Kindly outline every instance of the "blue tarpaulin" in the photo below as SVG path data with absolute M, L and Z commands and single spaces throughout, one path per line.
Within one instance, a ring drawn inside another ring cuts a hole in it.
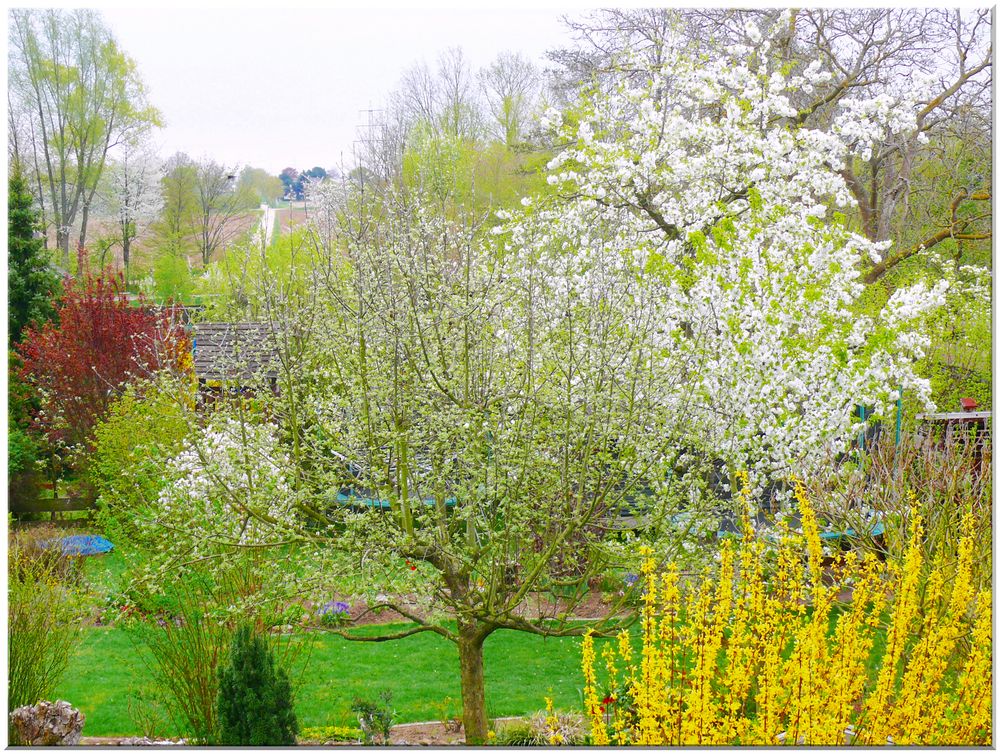
M 113 545 L 107 538 L 97 535 L 73 535 L 65 537 L 58 541 L 64 555 L 93 555 L 107 553 L 113 549 Z

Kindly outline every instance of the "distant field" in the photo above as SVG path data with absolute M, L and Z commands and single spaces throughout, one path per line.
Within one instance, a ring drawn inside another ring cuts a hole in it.
M 288 232 L 293 228 L 307 221 L 309 216 L 301 203 L 296 203 L 296 206 L 289 208 L 284 208 L 276 210 L 275 226 L 282 233 Z
M 148 227 L 133 242 L 131 254 L 133 264 L 141 268 L 148 268 L 152 263 L 155 250 L 155 234 Z M 237 241 L 250 231 L 258 221 L 261 214 L 260 209 L 251 209 L 240 213 L 229 220 L 225 233 L 231 242 Z M 93 262 L 98 262 L 100 255 L 97 242 L 99 238 L 113 231 L 113 221 L 99 218 L 91 218 L 88 223 L 87 240 L 88 252 Z M 123 264 L 121 248 L 116 246 L 105 253 L 105 262 L 120 269 Z M 201 258 L 197 250 L 197 239 L 192 235 L 189 239 L 192 250 L 188 257 L 193 266 L 200 266 Z M 77 227 L 70 236 L 71 256 L 75 256 L 75 250 L 79 232 Z M 48 248 L 54 250 L 56 246 L 55 231 L 51 230 L 48 235 Z M 224 253 L 224 249 L 218 249 L 212 259 L 217 260 Z

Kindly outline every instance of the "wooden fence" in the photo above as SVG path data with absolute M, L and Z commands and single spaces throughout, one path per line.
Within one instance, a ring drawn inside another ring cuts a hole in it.
M 90 516 L 65 519 L 60 516 L 64 513 L 85 511 L 90 512 L 96 510 L 96 504 L 93 500 L 77 497 L 33 497 L 21 498 L 11 495 L 8 501 L 8 508 L 11 513 L 20 514 L 28 513 L 37 514 L 50 513 L 49 523 L 59 526 L 75 526 L 88 520 Z

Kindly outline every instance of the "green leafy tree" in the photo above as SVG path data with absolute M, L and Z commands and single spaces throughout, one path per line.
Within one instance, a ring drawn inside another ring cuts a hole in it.
M 41 157 L 43 190 L 47 195 L 64 268 L 70 265 L 69 243 L 71 230 L 79 222 L 79 246 L 85 246 L 88 218 L 110 149 L 132 134 L 160 124 L 160 113 L 147 103 L 145 89 L 134 61 L 123 52 L 98 13 L 92 10 L 20 9 L 11 11 L 9 73 L 12 100 L 31 116 L 35 146 Z
M 276 666 L 273 654 L 264 639 L 257 635 L 247 626 L 241 626 L 236 632 L 230 652 L 229 663 L 220 673 L 218 707 L 219 743 L 225 745 L 262 746 L 294 746 L 298 725 L 293 706 L 291 684 L 284 669 Z
M 329 561 L 334 551 L 369 552 L 376 568 L 358 575 L 375 611 L 392 610 L 417 624 L 377 638 L 341 631 L 348 639 L 374 642 L 432 631 L 458 647 L 466 739 L 481 744 L 487 733 L 483 643 L 496 631 L 507 628 L 545 635 L 574 634 L 607 621 L 574 622 L 574 606 L 587 592 L 587 585 L 623 556 L 603 547 L 604 519 L 628 498 L 650 509 L 660 531 L 668 529 L 682 495 L 665 474 L 675 416 L 660 409 L 659 392 L 677 384 L 680 375 L 654 361 L 657 292 L 639 290 L 627 270 L 608 270 L 601 293 L 616 306 L 602 306 L 587 293 L 579 301 L 559 270 L 570 261 L 545 255 L 526 261 L 466 222 L 462 227 L 438 211 L 434 198 L 388 193 L 370 210 L 394 219 L 372 236 L 348 236 L 353 229 L 372 227 L 371 216 L 340 215 L 339 233 L 346 247 L 315 265 L 313 278 L 331 272 L 304 302 L 281 275 L 263 275 L 246 293 L 264 299 L 277 346 L 279 392 L 266 412 L 277 424 L 263 429 L 241 421 L 214 424 L 167 468 L 186 480 L 152 512 L 157 525 L 199 539 L 198 548 L 290 543 L 310 553 L 295 581 L 318 584 L 342 571 Z M 417 606 L 398 598 L 375 602 L 386 578 L 402 580 Z
M 196 165 L 185 153 L 177 153 L 166 162 L 164 175 L 161 181 L 161 189 L 163 202 L 158 222 L 154 226 L 159 249 L 168 249 L 175 254 L 183 254 L 192 249 L 198 201 L 196 189 L 197 181 Z
M 179 302 L 187 300 L 193 292 L 194 283 L 186 256 L 175 254 L 172 249 L 168 248 L 160 251 L 154 261 L 152 295 L 157 301 L 164 302 L 172 301 Z
M 38 409 L 37 396 L 31 388 L 20 376 L 21 363 L 16 351 L 8 351 L 8 483 L 12 482 L 18 474 L 29 471 L 33 465 L 43 454 L 43 444 L 31 427 L 31 417 Z M 10 494 L 17 494 L 14 490 Z
M 487 223 L 496 223 L 495 209 L 514 207 L 521 196 L 541 194 L 548 189 L 541 169 L 552 155 L 546 153 L 516 152 L 501 142 L 486 143 L 445 133 L 437 136 L 431 124 L 421 121 L 412 126 L 401 162 L 401 179 L 407 187 L 425 192 L 455 212 L 470 211 L 487 216 Z
M 156 499 L 167 480 L 163 477 L 163 463 L 180 449 L 190 430 L 189 414 L 194 404 L 194 385 L 190 378 L 177 379 L 162 373 L 156 380 L 129 386 L 96 427 L 94 447 L 87 473 L 99 498 L 102 523 L 105 529 L 112 527 L 123 536 L 135 538 L 134 513 L 137 508 Z
M 282 196 L 285 190 L 284 184 L 282 180 L 263 169 L 246 166 L 240 174 L 238 182 L 238 191 L 250 207 L 260 203 L 266 203 L 273 206 Z
M 10 342 L 18 342 L 25 327 L 32 323 L 41 324 L 54 314 L 53 297 L 58 285 L 57 275 L 49 268 L 42 240 L 34 235 L 38 229 L 38 216 L 33 207 L 33 199 L 28 187 L 28 182 L 16 163 L 9 178 L 8 223 L 8 303 L 9 308 L 8 333 Z
M 37 237 L 38 219 L 28 187 L 28 182 L 19 164 L 15 162 L 9 177 L 8 221 L 8 328 L 9 344 L 19 343 L 26 328 L 40 326 L 55 315 L 54 296 L 58 286 L 58 278 L 49 266 L 42 239 Z M 16 350 L 8 353 L 8 482 L 12 482 L 19 473 L 28 471 L 43 452 L 42 444 L 32 428 L 32 416 L 38 409 L 37 393 L 20 377 L 21 362 Z

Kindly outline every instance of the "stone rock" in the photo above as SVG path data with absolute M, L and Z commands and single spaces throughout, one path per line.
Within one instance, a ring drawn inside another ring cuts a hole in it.
M 153 739 L 146 737 L 132 737 L 128 738 L 124 738 L 116 743 L 120 746 L 161 746 L 186 745 L 186 739 L 175 740 L 165 739 Z
M 25 706 L 15 709 L 10 715 L 10 719 L 23 745 L 40 746 L 79 746 L 82 731 L 85 721 L 85 715 L 65 701 L 59 700 L 55 702 L 42 701 L 33 706 Z

